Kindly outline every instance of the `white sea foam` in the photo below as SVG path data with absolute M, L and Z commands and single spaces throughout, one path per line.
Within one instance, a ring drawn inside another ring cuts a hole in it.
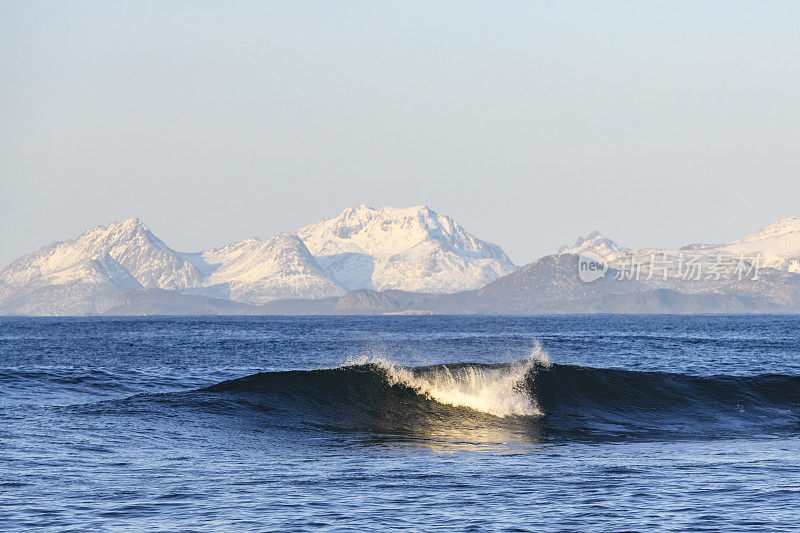
M 428 398 L 447 405 L 466 407 L 500 417 L 513 416 L 539 416 L 543 414 L 533 398 L 525 388 L 525 378 L 529 371 L 537 364 L 549 366 L 549 358 L 537 342 L 526 359 L 499 366 L 467 365 L 439 366 L 416 370 L 396 365 L 384 358 L 368 357 L 354 362 L 375 364 L 385 370 L 390 384 L 402 384 L 411 388 Z

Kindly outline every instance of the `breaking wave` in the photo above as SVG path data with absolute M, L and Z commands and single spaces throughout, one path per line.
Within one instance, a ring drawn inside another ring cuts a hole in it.
M 644 372 L 550 364 L 542 352 L 536 349 L 526 360 L 505 364 L 483 364 L 467 363 L 412 367 L 399 366 L 383 360 L 371 359 L 337 368 L 305 371 L 265 372 L 222 383 L 197 391 L 208 401 L 221 400 L 251 406 L 268 415 L 268 423 L 291 429 L 304 428 L 478 440 L 518 440 L 599 439 L 606 440 L 680 438 L 716 438 L 800 433 L 800 377 L 781 375 L 700 377 L 674 373 Z
M 371 364 L 384 371 L 389 385 L 401 385 L 412 389 L 425 397 L 450 406 L 463 407 L 500 417 L 513 416 L 536 416 L 543 415 L 534 398 L 529 392 L 526 386 L 526 377 L 536 365 L 549 366 L 550 362 L 546 354 L 537 343 L 527 358 L 513 363 L 492 365 L 462 364 L 440 365 L 412 368 L 395 365 L 387 359 L 359 357 L 348 362 L 352 364 Z

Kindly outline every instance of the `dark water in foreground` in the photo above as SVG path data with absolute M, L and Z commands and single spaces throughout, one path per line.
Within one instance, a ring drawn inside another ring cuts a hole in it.
M 0 530 L 19 530 L 40 526 L 60 531 L 105 529 L 192 530 L 414 529 L 497 530 L 798 530 L 800 511 L 800 316 L 692 316 L 686 317 L 568 316 L 564 317 L 425 317 L 46 319 L 0 318 Z

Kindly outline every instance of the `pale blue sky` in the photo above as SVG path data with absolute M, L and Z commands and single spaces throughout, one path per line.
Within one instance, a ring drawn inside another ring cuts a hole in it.
M 0 1 L 0 264 L 55 240 L 74 237 L 90 226 L 138 215 L 173 248 L 191 252 L 254 235 L 266 236 L 305 225 L 355 204 L 406 206 L 424 204 L 453 217 L 478 236 L 499 244 L 522 265 L 595 228 L 629 246 L 676 246 L 693 241 L 728 241 L 785 216 L 800 214 L 800 3 L 796 2 L 190 2 L 24 2 Z

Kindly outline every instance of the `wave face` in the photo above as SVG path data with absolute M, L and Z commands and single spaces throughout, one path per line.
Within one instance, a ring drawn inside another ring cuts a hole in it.
M 509 364 L 454 364 L 404 368 L 380 361 L 321 370 L 260 373 L 205 388 L 198 392 L 270 413 L 275 424 L 294 429 L 326 429 L 421 437 L 495 441 L 684 439 L 782 435 L 800 433 L 800 377 L 780 375 L 698 377 L 680 374 L 628 371 L 553 364 L 535 357 Z

